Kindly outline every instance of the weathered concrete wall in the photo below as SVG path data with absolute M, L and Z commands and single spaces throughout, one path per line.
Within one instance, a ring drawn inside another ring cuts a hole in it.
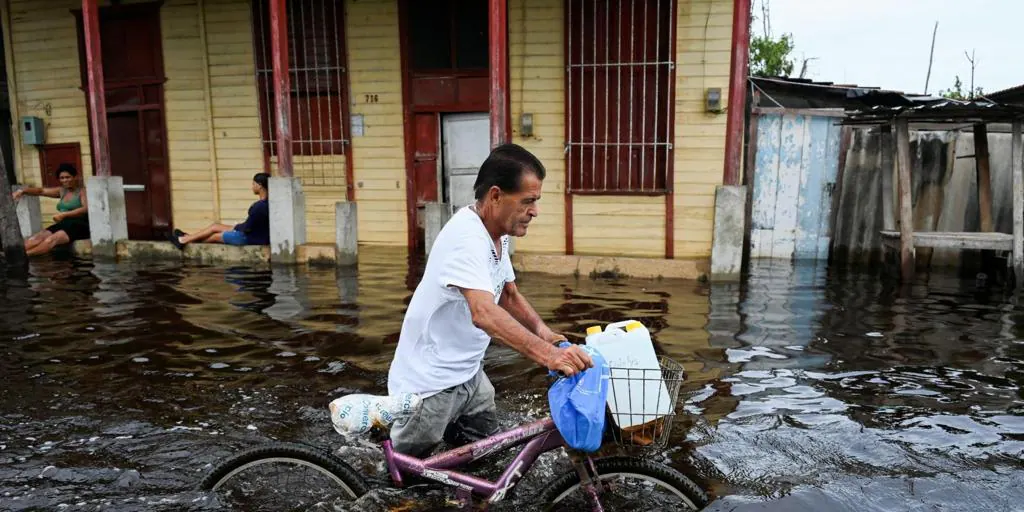
M 960 132 L 941 132 L 933 131 L 911 132 L 912 187 L 914 230 L 919 231 L 980 231 L 973 135 L 970 130 Z M 887 214 L 891 226 L 895 226 L 896 196 L 895 187 L 892 194 L 893 204 L 891 210 L 883 207 L 883 185 L 892 186 L 893 181 L 884 176 L 882 143 L 879 131 L 860 128 L 854 131 L 843 172 L 839 205 L 836 215 L 831 259 L 836 263 L 873 264 L 882 262 L 882 244 L 879 232 L 885 228 Z M 994 229 L 999 232 L 1012 233 L 1012 208 L 1010 162 L 1010 135 L 990 128 L 989 137 Z M 980 260 L 978 251 L 918 249 L 918 266 L 958 267 L 964 270 L 975 268 Z
M 716 195 L 716 201 L 714 235 L 711 260 L 711 280 L 739 280 L 741 269 L 743 263 L 745 218 L 747 194 L 745 186 L 723 186 L 718 188 Z

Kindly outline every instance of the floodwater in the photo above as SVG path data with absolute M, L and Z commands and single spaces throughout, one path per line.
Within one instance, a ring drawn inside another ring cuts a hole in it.
M 693 282 L 520 275 L 520 287 L 554 328 L 577 336 L 592 324 L 636 317 L 654 331 L 659 350 L 687 367 L 686 400 L 664 458 L 715 496 L 709 510 L 1024 510 L 1024 401 L 1024 310 L 1011 294 L 976 282 L 928 275 L 906 288 L 877 275 L 829 271 L 819 265 L 761 264 L 741 284 L 709 285 Z M 108 264 L 57 258 L 35 261 L 28 277 L 0 277 L 0 510 L 218 510 L 217 504 L 193 488 L 211 464 L 256 443 L 271 440 L 300 441 L 339 451 L 365 467 L 368 447 L 343 447 L 327 416 L 327 401 L 350 392 L 383 393 L 404 310 L 422 268 L 389 251 L 365 250 L 358 271 L 226 268 L 174 264 Z M 503 347 L 492 347 L 485 362 L 508 426 L 546 413 L 545 372 Z M 523 481 L 520 500 L 551 478 L 552 465 L 543 465 Z

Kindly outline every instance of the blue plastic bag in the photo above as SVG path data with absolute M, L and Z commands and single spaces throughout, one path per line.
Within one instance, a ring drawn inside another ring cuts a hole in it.
M 594 452 L 601 447 L 605 421 L 606 400 L 609 386 L 610 370 L 606 361 L 596 349 L 586 346 L 581 346 L 592 358 L 595 366 L 571 377 L 560 377 L 549 389 L 548 396 L 552 417 L 556 426 L 568 445 L 572 448 L 586 452 Z M 570 345 L 566 341 L 558 345 L 563 348 Z

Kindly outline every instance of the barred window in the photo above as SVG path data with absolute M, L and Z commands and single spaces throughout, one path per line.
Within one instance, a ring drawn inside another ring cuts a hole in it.
M 346 51 L 344 44 L 344 6 L 335 0 L 289 0 L 286 4 L 289 71 L 291 86 L 291 113 L 292 151 L 297 157 L 306 156 L 344 155 L 349 139 L 349 115 L 347 101 Z M 268 0 L 252 0 L 256 71 L 259 97 L 262 147 L 268 161 L 277 155 L 276 140 L 272 53 Z M 310 184 L 335 185 L 344 182 L 344 169 L 334 169 L 329 158 L 295 158 L 295 176 L 303 176 Z
M 671 187 L 668 175 L 672 156 L 671 131 L 674 115 L 670 101 L 674 70 L 673 40 L 675 0 L 566 0 L 567 51 L 566 106 L 568 173 L 568 193 L 664 193 Z

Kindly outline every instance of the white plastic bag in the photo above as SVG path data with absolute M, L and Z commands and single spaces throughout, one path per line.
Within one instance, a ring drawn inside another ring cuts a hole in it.
M 336 431 L 340 434 L 364 434 L 369 432 L 374 426 L 387 429 L 395 420 L 410 416 L 416 412 L 422 404 L 422 400 L 417 394 L 406 393 L 396 396 L 381 396 L 365 394 L 351 394 L 334 400 L 329 403 L 332 423 Z

